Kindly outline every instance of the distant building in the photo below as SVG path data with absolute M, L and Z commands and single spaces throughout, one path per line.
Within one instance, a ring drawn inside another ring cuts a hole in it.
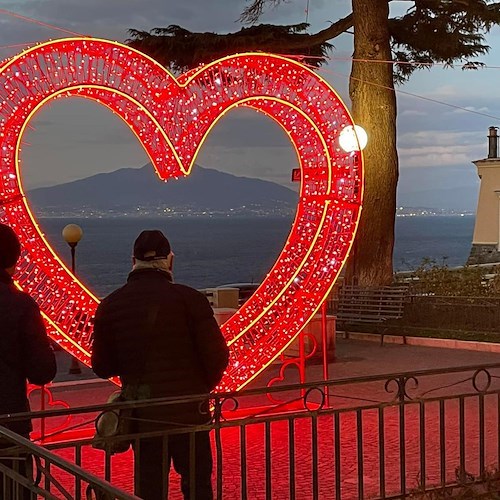
M 471 264 L 500 263 L 500 175 L 499 138 L 496 127 L 490 127 L 488 137 L 488 158 L 472 162 L 476 165 L 480 182 L 480 189 L 471 251 L 467 263 Z

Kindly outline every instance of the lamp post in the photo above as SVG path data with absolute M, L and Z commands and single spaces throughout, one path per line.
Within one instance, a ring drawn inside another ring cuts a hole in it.
M 76 263 L 76 247 L 83 235 L 81 227 L 75 224 L 67 224 L 63 229 L 62 234 L 63 238 L 70 247 L 71 251 L 71 268 L 73 275 L 75 275 Z M 68 374 L 81 374 L 81 369 L 78 362 L 76 358 L 72 356 L 71 363 Z

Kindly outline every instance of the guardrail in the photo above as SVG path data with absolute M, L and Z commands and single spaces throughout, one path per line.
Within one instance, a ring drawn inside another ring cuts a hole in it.
M 42 447 L 35 444 L 4 427 L 0 426 L 0 490 L 2 499 L 17 500 L 35 499 L 39 496 L 50 499 L 63 498 L 69 500 L 75 500 L 96 498 L 110 500 L 139 500 L 139 498 L 115 487 L 108 482 L 88 472 L 81 467 L 66 460 Z M 74 487 L 70 489 L 62 483 L 67 482 L 69 478 Z M 67 480 L 61 481 L 61 474 Z M 75 444 L 75 450 L 80 449 Z
M 205 426 L 171 428 L 160 432 L 128 435 L 139 452 L 144 438 L 155 437 L 167 447 L 170 435 L 182 433 L 194 437 L 198 432 L 212 430 L 212 443 L 215 460 L 215 487 L 217 498 L 245 499 L 252 498 L 329 499 L 378 498 L 382 499 L 417 498 L 425 492 L 476 491 L 487 488 L 500 492 L 500 436 L 498 423 L 500 412 L 500 363 L 484 365 L 350 378 L 333 381 L 248 390 L 237 393 L 211 395 L 214 410 L 212 421 Z M 87 418 L 78 427 L 82 437 L 75 439 L 75 427 L 58 433 L 58 443 L 44 443 L 53 453 L 72 460 L 90 473 L 99 475 L 125 491 L 133 491 L 134 469 L 130 453 L 112 456 L 90 447 L 94 417 L 101 411 L 108 409 L 175 405 L 181 402 L 205 400 L 207 395 L 175 400 L 171 398 L 110 405 L 97 405 L 0 417 L 0 422 L 30 418 L 62 419 L 69 414 Z M 70 494 L 79 490 L 82 478 L 75 475 L 62 479 L 55 475 Z M 171 498 L 175 498 L 179 478 L 171 478 Z M 165 469 L 163 478 L 166 490 L 168 473 Z M 268 395 L 276 402 L 270 405 Z

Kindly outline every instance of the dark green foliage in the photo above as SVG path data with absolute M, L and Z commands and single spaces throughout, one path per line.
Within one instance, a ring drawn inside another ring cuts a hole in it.
M 425 259 L 414 274 L 414 280 L 412 283 L 412 293 L 419 294 L 442 296 L 483 297 L 496 297 L 500 296 L 500 274 L 496 274 L 500 269 L 494 269 L 483 267 L 466 267 L 458 269 L 452 269 L 444 265 L 438 265 L 436 262 L 429 259 Z
M 273 7 L 275 7 L 282 3 L 286 2 L 288 0 L 253 0 L 250 5 L 245 8 L 240 18 L 240 21 L 250 23 L 254 23 L 260 18 L 263 13 L 265 5 L 269 4 Z
M 389 26 L 394 54 L 394 60 L 401 61 L 395 65 L 396 79 L 400 81 L 405 80 L 414 70 L 429 66 L 433 63 L 443 63 L 450 66 L 457 61 L 461 61 L 463 69 L 476 69 L 479 65 L 468 60 L 489 52 L 489 46 L 485 44 L 484 33 L 488 32 L 493 25 L 500 23 L 500 3 L 481 0 L 416 0 L 413 5 L 404 16 L 389 20 Z
M 203 33 L 193 33 L 177 25 L 172 25 L 166 28 L 155 28 L 148 32 L 129 29 L 130 37 L 125 43 L 146 53 L 171 70 L 180 72 L 234 53 L 252 51 L 265 51 L 293 55 L 306 55 L 302 60 L 306 63 L 316 67 L 320 65 L 326 60 L 327 52 L 331 47 L 329 43 L 322 41 L 316 44 L 310 35 L 303 32 L 308 28 L 308 23 L 286 26 L 261 25 L 244 28 L 237 32 L 225 35 L 207 32 Z
M 457 272 L 451 270 L 445 266 L 440 266 L 432 262 L 426 262 L 418 268 L 415 274 L 416 280 L 412 287 L 415 293 L 420 293 L 444 296 L 450 295 L 471 296 L 479 296 L 484 295 L 483 276 L 483 271 L 479 268 L 465 268 Z
M 500 23 L 500 3 L 489 0 L 415 0 L 404 16 L 388 20 L 394 61 L 399 61 L 395 65 L 395 81 L 402 83 L 417 69 L 428 68 L 434 63 L 443 63 L 450 66 L 459 61 L 464 69 L 476 69 L 482 65 L 469 59 L 488 53 L 489 46 L 485 44 L 484 34 L 488 32 L 493 25 Z M 275 7 L 286 0 L 254 0 L 245 9 L 241 17 L 242 21 L 252 23 L 259 19 L 266 5 Z
M 463 69 L 477 69 L 482 63 L 470 59 L 486 54 L 489 49 L 484 36 L 494 24 L 500 24 L 500 3 L 489 0 L 416 0 L 403 16 L 388 20 L 393 53 L 395 81 L 402 83 L 417 69 L 430 68 L 435 62 L 451 66 L 459 62 Z M 242 28 L 239 32 L 224 34 L 191 32 L 177 25 L 171 25 L 166 28 L 155 28 L 148 32 L 130 29 L 130 37 L 125 43 L 148 54 L 174 71 L 182 71 L 233 53 L 248 51 L 266 51 L 283 54 L 305 56 L 303 61 L 315 67 L 321 66 L 326 60 L 328 52 L 332 47 L 329 41 L 352 27 L 352 17 L 348 16 L 317 33 L 310 35 L 305 32 L 309 26 L 305 23 L 283 26 L 265 24 Z M 254 24 L 260 17 L 267 6 L 276 7 L 285 0 L 254 0 L 244 9 L 240 21 Z

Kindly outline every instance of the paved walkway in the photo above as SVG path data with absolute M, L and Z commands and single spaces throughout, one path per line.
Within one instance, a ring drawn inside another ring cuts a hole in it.
M 359 497 L 358 476 L 364 479 L 363 499 L 376 496 L 380 489 L 379 414 L 377 410 L 365 410 L 361 413 L 347 411 L 340 416 L 340 456 L 335 457 L 335 423 L 331 414 L 317 419 L 319 478 L 319 499 L 335 499 L 335 461 L 340 462 L 342 499 L 352 500 Z M 339 339 L 337 343 L 337 359 L 329 365 L 330 378 L 334 379 L 441 368 L 445 369 L 489 363 L 500 363 L 500 354 L 389 344 L 383 347 L 371 342 Z M 425 433 L 426 480 L 430 483 L 438 483 L 440 479 L 440 462 L 439 403 L 426 403 L 425 414 L 420 425 L 421 411 L 418 405 L 407 407 L 403 419 L 397 407 L 384 409 L 384 450 L 386 485 L 387 492 L 397 492 L 402 481 L 400 470 L 402 445 L 407 466 L 405 481 L 414 488 L 418 486 L 421 462 L 420 436 Z M 54 397 L 76 406 L 103 402 L 115 388 L 111 383 L 84 379 L 91 374 L 87 370 L 80 376 L 67 376 L 66 371 L 66 356 L 57 354 L 62 362 L 58 382 L 53 387 Z M 273 499 L 289 499 L 290 449 L 288 421 L 282 421 L 271 424 L 271 467 Z M 295 443 L 295 477 L 296 498 L 306 500 L 313 497 L 311 442 L 313 436 L 311 418 L 294 421 Z M 265 440 L 264 425 L 246 426 L 248 498 L 256 499 L 265 498 Z M 390 401 L 394 398 L 395 381 L 386 387 L 384 382 L 354 384 L 334 387 L 331 402 L 334 408 L 358 407 Z M 231 500 L 240 498 L 241 476 L 241 447 L 240 430 L 236 428 L 222 431 L 224 484 L 224 497 Z M 443 396 L 473 391 L 471 381 L 459 373 L 419 379 L 418 386 L 409 382 L 407 388 L 410 396 Z M 456 399 L 444 404 L 446 429 L 444 435 L 447 479 L 452 480 L 459 462 L 460 441 L 459 406 Z M 478 397 L 464 402 L 466 469 L 473 474 L 478 469 L 480 421 Z M 498 465 L 499 442 L 498 425 L 499 414 L 497 397 L 488 397 L 485 401 L 485 464 Z M 130 453 L 113 458 L 113 483 L 130 491 L 132 487 L 132 462 Z M 102 474 L 102 453 L 96 450 L 84 449 L 83 466 L 94 473 Z M 280 372 L 276 364 L 253 382 L 252 387 L 264 386 Z M 322 364 L 309 364 L 308 380 L 322 380 Z M 282 383 L 294 383 L 299 380 L 296 370 L 291 368 Z M 178 477 L 171 473 L 172 490 L 178 490 Z M 491 388 L 500 388 L 500 378 L 493 378 Z M 73 452 L 69 450 L 59 453 L 72 460 Z M 401 422 L 405 431 L 405 440 L 400 442 Z M 363 456 L 363 468 L 359 467 L 359 456 Z M 485 377 L 480 375 L 477 383 L 484 383 Z M 169 498 L 181 498 L 173 492 Z M 436 387 L 440 387 L 439 391 L 427 392 Z M 500 370 L 492 375 L 500 377 Z M 261 404 L 263 399 L 251 402 Z
M 414 346 L 397 344 L 386 344 L 382 347 L 375 342 L 338 338 L 336 344 L 336 361 L 329 364 L 329 372 L 330 378 L 335 380 L 344 378 L 401 372 L 470 366 L 488 363 L 500 362 L 500 354 L 487 352 Z M 57 352 L 58 371 L 54 386 L 62 389 L 68 394 L 75 389 L 79 391 L 90 380 L 91 386 L 98 381 L 90 368 L 81 365 L 82 373 L 78 375 L 69 374 L 70 358 L 65 352 Z M 267 370 L 253 381 L 249 388 L 264 387 L 270 379 L 276 377 L 279 371 L 279 364 L 274 364 Z M 322 380 L 322 374 L 321 360 L 317 358 L 314 362 L 309 362 L 307 376 L 309 381 Z M 287 372 L 285 383 L 299 383 L 298 373 L 294 368 Z

